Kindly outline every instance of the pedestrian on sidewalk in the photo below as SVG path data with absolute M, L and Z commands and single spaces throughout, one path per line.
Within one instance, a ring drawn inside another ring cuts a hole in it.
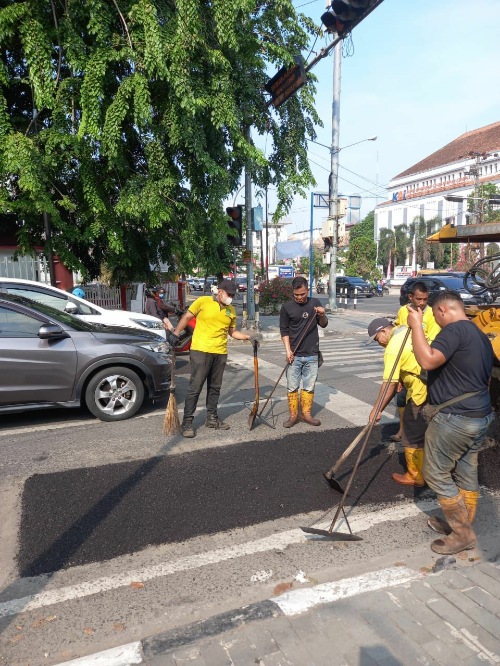
M 228 335 L 237 340 L 256 340 L 258 344 L 262 338 L 262 334 L 258 333 L 247 334 L 236 330 L 236 312 L 231 304 L 236 291 L 236 283 L 224 278 L 218 285 L 217 294 L 198 297 L 189 307 L 172 333 L 167 333 L 167 340 L 175 345 L 181 332 L 194 317 L 196 317 L 196 326 L 194 330 L 190 351 L 190 363 L 191 371 L 189 388 L 185 400 L 183 419 L 181 426 L 182 436 L 190 438 L 195 437 L 196 431 L 193 424 L 194 416 L 199 396 L 206 381 L 207 385 L 206 407 L 207 409 L 205 427 L 222 430 L 227 430 L 231 427 L 218 417 L 218 403 L 227 356 L 227 341 Z
M 409 304 L 416 308 L 422 309 L 423 315 L 423 326 L 425 335 L 428 341 L 432 342 L 441 329 L 434 319 L 432 308 L 428 305 L 429 293 L 429 289 L 425 282 L 421 281 L 416 281 L 412 286 L 407 296 Z M 400 427 L 398 432 L 389 439 L 397 442 L 402 441 L 403 414 L 406 403 L 406 391 L 402 385 L 399 385 L 396 398 L 396 402 L 400 419 Z M 407 325 L 408 309 L 406 304 L 401 306 L 394 321 L 394 326 Z
M 370 412 L 369 421 L 380 420 L 382 413 L 394 396 L 400 382 L 405 390 L 406 400 L 403 416 L 402 440 L 407 469 L 404 474 L 393 473 L 392 478 L 397 484 L 421 487 L 426 484 L 422 473 L 424 457 L 425 432 L 427 428 L 427 424 L 422 415 L 421 411 L 426 402 L 427 394 L 426 384 L 423 379 L 421 369 L 413 352 L 410 339 L 408 336 L 394 372 L 394 366 L 408 330 L 407 326 L 395 327 L 387 318 L 377 318 L 372 321 L 368 327 L 369 343 L 375 341 L 381 346 L 385 348 L 384 359 L 383 381 L 375 405 Z M 376 406 L 385 392 L 385 397 L 377 411 Z
M 434 409 L 425 437 L 425 457 L 423 473 L 426 482 L 436 494 L 446 520 L 431 517 L 428 522 L 431 528 L 445 536 L 432 542 L 431 549 L 438 554 L 453 554 L 476 546 L 476 537 L 471 526 L 475 517 L 479 495 L 478 468 L 478 454 L 493 417 L 489 393 L 489 385 L 493 364 L 493 350 L 488 337 L 466 316 L 462 299 L 457 292 L 448 290 L 438 293 L 432 307 L 435 319 L 442 329 L 430 346 L 422 328 L 422 310 L 410 310 L 408 316 L 408 324 L 412 330 L 412 338 L 415 355 L 422 368 L 428 371 L 429 417 Z
M 302 277 L 297 277 L 292 280 L 293 299 L 284 303 L 281 308 L 280 315 L 280 332 L 285 349 L 288 362 L 287 373 L 287 394 L 289 410 L 289 417 L 283 424 L 286 429 L 295 425 L 299 420 L 313 426 L 321 425 L 320 420 L 313 417 L 311 412 L 314 398 L 314 390 L 318 372 L 319 350 L 319 344 L 318 325 L 323 328 L 327 328 L 328 322 L 324 308 L 318 298 L 308 298 L 308 281 Z M 299 413 L 299 389 L 302 381 L 302 388 L 300 395 L 300 416 Z M 310 325 L 311 318 L 315 318 L 315 323 Z M 307 333 L 302 337 L 307 328 Z

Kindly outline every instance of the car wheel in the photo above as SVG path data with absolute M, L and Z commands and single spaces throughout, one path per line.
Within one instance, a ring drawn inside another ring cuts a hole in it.
M 86 405 L 93 415 L 103 421 L 119 421 L 127 419 L 134 415 L 140 408 L 144 399 L 144 386 L 141 379 L 134 371 L 124 367 L 117 366 L 104 369 L 96 373 L 89 381 L 85 394 Z

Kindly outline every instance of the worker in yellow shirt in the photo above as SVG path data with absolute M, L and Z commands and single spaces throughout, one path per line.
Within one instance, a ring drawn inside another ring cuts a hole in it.
M 218 403 L 227 356 L 227 343 L 228 335 L 237 340 L 250 340 L 259 342 L 262 338 L 262 334 L 258 333 L 247 334 L 236 330 L 236 313 L 231 301 L 236 293 L 236 285 L 234 281 L 223 279 L 218 285 L 217 294 L 199 297 L 191 304 L 173 332 L 167 332 L 167 339 L 174 347 L 180 333 L 195 316 L 196 322 L 190 352 L 190 362 L 191 372 L 189 388 L 185 400 L 183 419 L 181 426 L 182 436 L 190 438 L 195 437 L 196 433 L 193 423 L 197 403 L 204 384 L 207 383 L 206 409 L 206 427 L 221 430 L 227 430 L 231 427 L 218 417 Z
M 429 296 L 429 290 L 425 282 L 421 281 L 416 281 L 412 286 L 408 296 L 408 304 L 423 311 L 423 316 L 422 324 L 425 336 L 430 344 L 441 330 L 440 326 L 435 321 L 432 309 L 428 304 Z M 396 397 L 396 402 L 400 418 L 400 427 L 398 432 L 389 439 L 398 442 L 402 440 L 402 417 L 406 402 L 406 397 L 404 388 L 401 385 Z M 399 310 L 394 321 L 394 326 L 407 325 L 408 309 L 404 304 Z
M 427 388 L 421 374 L 421 369 L 416 360 L 411 343 L 411 336 L 407 339 L 397 365 L 393 373 L 394 364 L 403 344 L 405 336 L 408 330 L 407 325 L 396 327 L 386 318 L 377 318 L 371 322 L 368 328 L 369 342 L 376 341 L 380 346 L 385 347 L 383 381 L 375 404 L 376 406 L 388 386 L 383 402 L 376 411 L 375 406 L 371 410 L 369 420 L 380 419 L 383 411 L 391 401 L 397 390 L 398 384 L 402 383 L 405 390 L 406 400 L 402 420 L 403 425 L 402 434 L 402 439 L 407 467 L 407 472 L 403 474 L 392 473 L 392 477 L 395 482 L 402 485 L 424 486 L 425 482 L 422 475 L 422 469 L 424 458 L 424 451 L 425 433 L 427 425 L 420 412 L 427 399 Z

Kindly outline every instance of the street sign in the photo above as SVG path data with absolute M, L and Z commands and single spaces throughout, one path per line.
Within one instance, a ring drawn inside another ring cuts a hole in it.
M 294 270 L 293 266 L 279 266 L 278 269 L 278 273 L 280 278 L 293 278 L 294 276 Z
M 247 264 L 251 262 L 251 251 L 249 250 L 243 250 L 242 253 L 242 262 Z
M 307 79 L 305 71 L 303 59 L 301 55 L 293 57 L 296 63 L 292 68 L 288 69 L 282 67 L 273 78 L 269 80 L 265 86 L 265 90 L 271 94 L 273 107 L 277 108 L 282 104 L 306 83 Z
M 329 208 L 329 194 L 327 193 L 313 193 L 313 207 L 318 208 Z

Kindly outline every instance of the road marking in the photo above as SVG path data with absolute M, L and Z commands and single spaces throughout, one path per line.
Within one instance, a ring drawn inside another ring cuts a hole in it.
M 126 666 L 143 663 L 142 642 L 134 642 L 106 650 L 59 664 L 56 666 Z
M 314 403 L 341 417 L 349 423 L 356 426 L 365 426 L 368 420 L 372 405 L 323 383 L 317 382 L 315 386 L 315 394 Z M 278 366 L 265 360 L 259 360 L 259 373 L 269 379 L 276 381 L 281 371 Z M 230 363 L 249 370 L 253 370 L 253 357 L 234 351 L 231 355 Z M 382 421 L 383 425 L 394 421 L 394 415 L 384 411 Z M 361 366 L 361 370 L 374 369 L 376 366 Z M 226 406 L 221 403 L 221 407 Z
M 359 378 L 366 379 L 373 378 L 377 377 L 380 378 L 380 370 L 377 370 L 379 371 L 364 373 L 360 373 L 356 375 Z
M 274 534 L 264 538 L 197 554 L 120 574 L 50 590 L 0 603 L 0 617 L 6 617 L 81 598 L 128 586 L 133 582 L 138 581 L 144 582 L 190 570 L 272 550 L 283 550 L 291 544 L 304 543 L 318 537 L 307 535 L 298 528 Z M 411 517 L 420 516 L 424 512 L 438 508 L 436 500 L 419 500 L 356 515 L 351 515 L 352 511 L 348 513 L 349 524 L 354 533 L 365 531 L 380 523 L 401 520 Z M 339 531 L 346 526 L 342 517 L 334 528 Z M 31 579 L 35 583 L 38 579 L 42 585 L 46 583 L 46 575 Z M 331 523 L 326 522 L 316 525 L 321 529 L 328 529 Z
M 285 615 L 290 616 L 302 613 L 319 604 L 331 603 L 340 599 L 344 600 L 367 592 L 371 592 L 408 583 L 424 575 L 419 572 L 403 567 L 394 567 L 338 581 L 318 585 L 308 588 L 294 590 L 270 599 L 277 604 Z

